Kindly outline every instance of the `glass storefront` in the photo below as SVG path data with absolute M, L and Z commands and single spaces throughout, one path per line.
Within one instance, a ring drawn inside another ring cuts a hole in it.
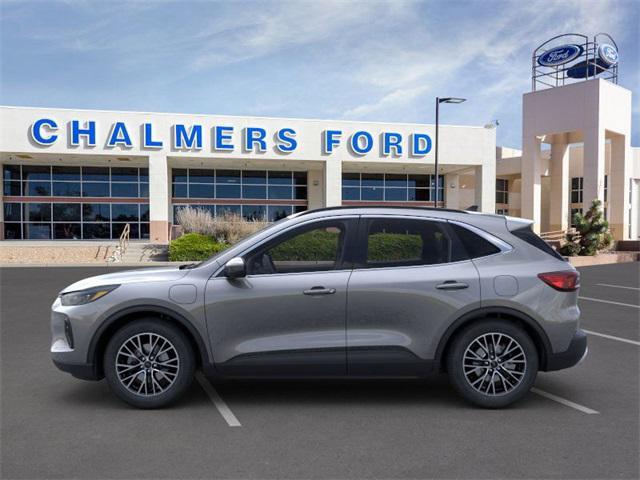
M 229 213 L 238 214 L 249 220 L 264 219 L 275 221 L 292 213 L 307 209 L 307 172 L 293 171 L 206 169 L 190 169 L 173 168 L 172 173 L 172 192 L 174 215 L 174 224 L 177 211 L 186 206 L 208 210 L 213 216 Z
M 436 202 L 436 192 L 435 175 L 407 174 L 360 173 L 342 173 L 342 201 L 355 201 L 372 203 L 385 202 Z M 438 201 L 444 201 L 444 175 L 438 175 Z
M 131 227 L 131 238 L 149 238 L 148 169 L 133 167 L 95 167 L 3 165 L 4 221 L 4 239 L 117 239 L 128 222 Z

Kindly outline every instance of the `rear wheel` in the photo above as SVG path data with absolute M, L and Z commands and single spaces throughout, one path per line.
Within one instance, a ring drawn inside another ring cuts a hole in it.
M 112 391 L 124 401 L 139 408 L 156 408 L 165 406 L 177 399 L 191 385 L 195 367 L 194 354 L 189 342 L 182 331 L 170 323 L 157 319 L 150 318 L 135 321 L 120 329 L 110 340 L 104 355 L 104 366 L 105 376 Z
M 526 332 L 509 322 L 487 319 L 466 328 L 456 336 L 447 356 L 447 369 L 454 388 L 467 400 L 479 406 L 487 408 L 499 408 L 511 404 L 524 396 L 532 387 L 538 372 L 538 355 L 534 344 Z

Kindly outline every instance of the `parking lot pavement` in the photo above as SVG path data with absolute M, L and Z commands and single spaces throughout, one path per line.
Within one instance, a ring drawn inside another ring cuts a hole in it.
M 463 403 L 441 375 L 426 381 L 294 382 L 227 382 L 210 387 L 242 426 L 230 427 L 229 419 L 221 415 L 210 394 L 196 381 L 183 401 L 168 410 L 141 411 L 130 408 L 112 396 L 104 382 L 82 382 L 56 370 L 49 358 L 49 307 L 59 289 L 75 280 L 108 271 L 104 269 L 49 268 L 9 268 L 0 270 L 1 394 L 1 465 L 3 478 L 374 478 L 639 478 L 640 346 L 590 334 L 588 358 L 577 367 L 564 371 L 539 374 L 536 389 L 599 413 L 591 415 L 553 399 L 533 393 L 509 409 L 497 411 L 480 410 Z M 630 305 L 580 300 L 584 329 L 629 340 L 640 340 L 637 290 L 601 286 L 605 284 L 639 288 L 639 263 L 583 268 L 581 296 Z

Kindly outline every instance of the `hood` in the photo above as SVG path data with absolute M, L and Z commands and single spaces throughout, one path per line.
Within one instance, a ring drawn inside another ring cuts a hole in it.
M 161 267 L 159 268 L 149 268 L 116 272 L 87 278 L 74 283 L 64 288 L 60 293 L 82 290 L 89 288 L 107 285 L 147 282 L 163 282 L 174 281 L 184 277 L 188 274 L 190 270 L 181 270 L 176 267 L 165 268 Z

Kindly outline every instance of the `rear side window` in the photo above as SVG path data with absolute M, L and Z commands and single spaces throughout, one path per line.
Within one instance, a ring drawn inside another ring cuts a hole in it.
M 537 235 L 534 232 L 531 227 L 525 227 L 511 231 L 512 234 L 518 238 L 526 242 L 536 248 L 558 259 L 565 261 L 565 259 L 558 253 L 546 242 Z
M 492 243 L 466 228 L 456 224 L 451 223 L 450 227 L 461 244 L 464 251 L 465 252 L 458 250 L 454 256 L 453 261 L 459 261 L 473 258 L 477 258 L 499 253 L 500 249 Z
M 425 220 L 407 219 L 394 219 L 374 219 L 368 222 L 365 267 L 371 268 L 439 264 L 449 262 L 451 257 L 451 240 L 444 223 Z

